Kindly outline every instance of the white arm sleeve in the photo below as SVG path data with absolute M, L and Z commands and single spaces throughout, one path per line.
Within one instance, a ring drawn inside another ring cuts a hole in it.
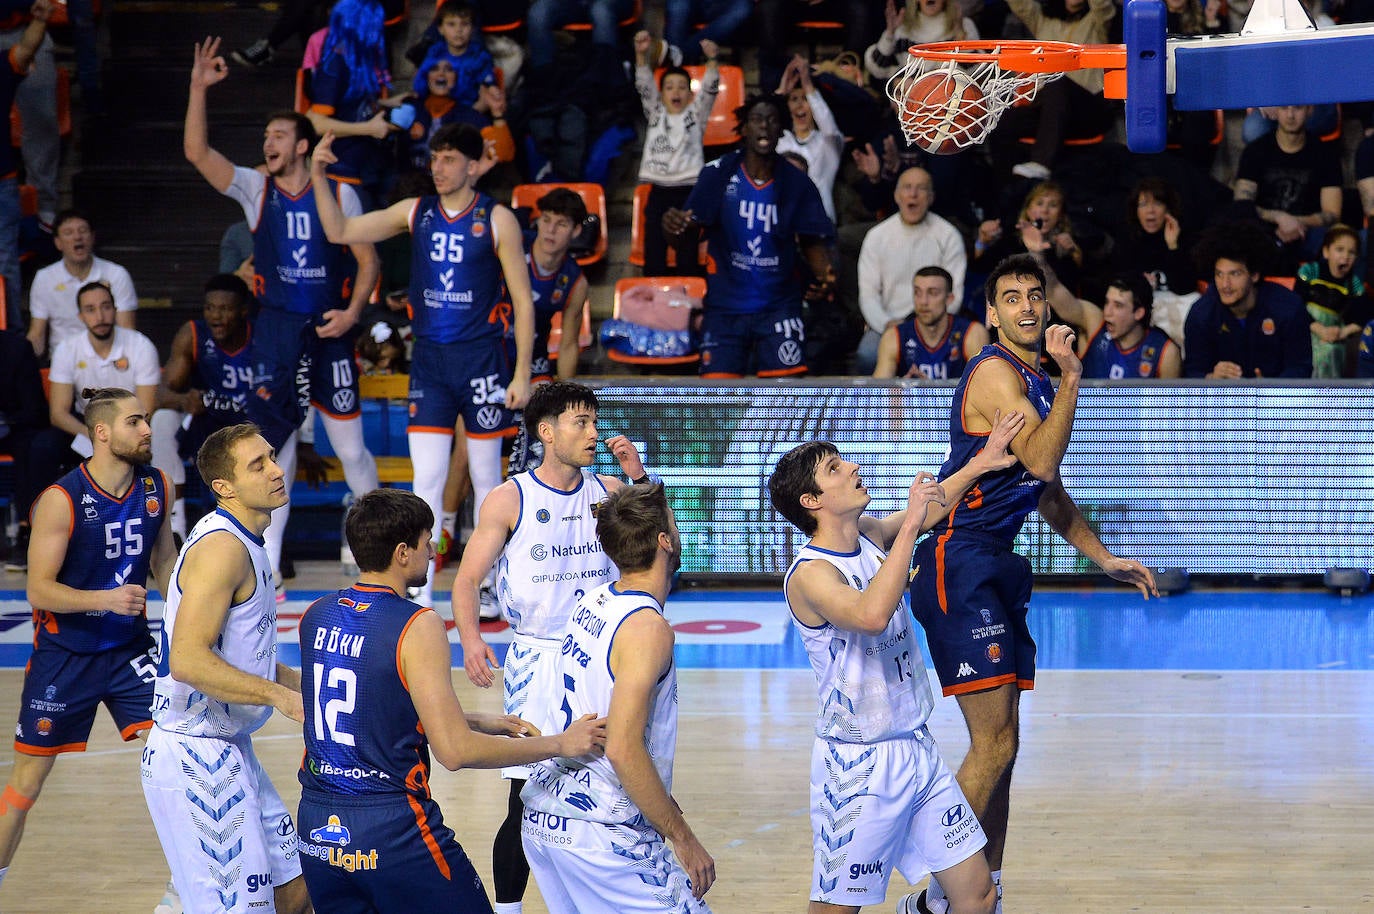
M 266 176 L 254 169 L 237 166 L 234 169 L 234 178 L 224 194 L 240 204 L 250 229 L 255 231 L 266 188 Z

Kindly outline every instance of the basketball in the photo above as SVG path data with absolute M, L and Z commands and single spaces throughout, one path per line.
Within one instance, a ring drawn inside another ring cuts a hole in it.
M 984 93 L 963 70 L 944 70 L 925 74 L 911 84 L 903 102 L 902 120 L 907 134 L 916 145 L 933 154 L 951 154 L 983 140 L 987 110 Z

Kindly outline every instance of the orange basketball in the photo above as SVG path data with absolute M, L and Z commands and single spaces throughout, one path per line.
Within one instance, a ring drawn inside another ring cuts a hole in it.
M 903 104 L 902 119 L 908 135 L 919 148 L 935 154 L 952 154 L 981 140 L 987 111 L 984 92 L 961 69 L 926 73 L 913 82 L 908 90 Z

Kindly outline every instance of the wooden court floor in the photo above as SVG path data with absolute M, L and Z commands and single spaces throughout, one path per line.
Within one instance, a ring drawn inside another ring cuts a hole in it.
M 1024 701 L 1023 746 L 1015 780 L 1005 880 L 1007 914 L 1332 912 L 1374 911 L 1374 672 L 1222 673 L 1047 671 Z M 718 866 L 718 882 L 707 897 L 715 911 L 760 914 L 805 911 L 810 864 L 806 787 L 814 699 L 812 674 L 805 670 L 685 670 L 680 673 L 681 723 L 674 794 Z M 62 757 L 29 821 L 27 834 L 0 892 L 0 912 L 151 912 L 167 872 L 140 793 L 138 744 L 121 744 L 103 711 L 87 754 Z M 491 839 L 504 811 L 505 792 L 496 772 L 438 772 L 433 779 L 434 794 L 488 884 Z M 258 752 L 292 808 L 302 741 L 293 724 L 278 715 L 257 737 Z M 940 700 L 931 726 L 953 765 L 962 757 L 966 742 L 953 700 Z M 21 672 L 0 670 L 0 720 L 15 719 Z M 465 706 L 495 711 L 500 691 L 474 689 L 458 669 L 454 678 Z M 898 875 L 889 889 L 887 911 L 907 889 Z M 525 910 L 545 912 L 532 883 Z M 0 772 L 9 770 L 12 749 L 0 749 Z

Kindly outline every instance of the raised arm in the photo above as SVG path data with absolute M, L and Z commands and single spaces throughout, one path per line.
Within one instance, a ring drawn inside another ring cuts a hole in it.
M 13 63 L 17 72 L 26 73 L 34 59 L 46 33 L 47 24 L 52 8 L 48 0 L 35 0 L 29 10 L 31 18 L 24 30 L 19 41 L 13 48 Z
M 224 193 L 229 187 L 234 177 L 234 164 L 208 144 L 207 89 L 229 77 L 228 63 L 219 54 L 221 38 L 207 38 L 204 43 L 196 43 L 183 136 L 183 148 L 185 157 L 217 192 Z
M 481 637 L 479 614 L 480 585 L 499 557 L 519 517 L 520 495 L 515 481 L 507 480 L 490 492 L 479 509 L 477 525 L 464 550 L 452 589 L 453 614 L 463 650 L 464 667 L 470 682 L 482 688 L 490 687 L 494 681 L 492 670 L 500 668 L 495 652 Z
M 1151 595 L 1158 596 L 1153 574 L 1137 561 L 1117 557 L 1106 548 L 1078 509 L 1058 479 L 1046 484 L 1038 504 L 1038 509 L 1043 519 L 1072 546 L 1103 569 L 1112 578 L 1135 586 L 1147 600 Z
M 649 719 L 651 697 L 655 687 L 672 662 L 673 632 L 659 613 L 646 608 L 627 617 L 616 632 L 609 661 L 614 680 L 607 723 L 606 753 L 625 791 L 651 825 L 672 844 L 674 852 L 689 875 L 694 896 L 701 898 L 715 880 L 715 863 L 702 846 L 661 779 L 644 741 Z
M 562 734 L 514 739 L 474 732 L 453 689 L 450 648 L 442 621 L 434 611 L 425 611 L 416 616 L 405 632 L 398 650 L 401 671 L 435 759 L 450 771 L 465 768 L 493 768 L 526 764 L 556 756 L 577 757 L 600 751 L 605 742 L 605 720 L 588 715 L 573 722 Z
M 403 199 L 386 208 L 351 217 L 345 215 L 337 199 L 330 193 L 314 193 L 318 214 L 328 240 L 336 244 L 361 244 L 378 242 L 409 230 L 409 214 L 415 202 L 414 198 Z M 320 141 L 311 157 L 311 180 L 318 188 L 327 187 L 327 167 L 339 161 L 331 150 L 335 134 L 329 132 Z
M 247 550 L 228 531 L 217 531 L 204 536 L 188 549 L 177 577 L 182 590 L 167 658 L 170 673 L 173 678 L 219 701 L 273 707 L 297 722 L 305 721 L 301 693 L 282 683 L 258 676 L 233 666 L 215 651 L 230 606 L 247 595 L 256 584 L 255 574 Z
M 1061 383 L 1049 414 L 1041 421 L 1036 409 L 1027 397 L 1020 377 L 1012 367 L 995 359 L 982 363 L 966 388 L 965 420 L 975 432 L 991 428 L 999 412 L 1021 412 L 1025 417 L 1025 425 L 1012 443 L 1011 450 L 1034 477 L 1047 482 L 1056 478 L 1071 435 L 1082 369 L 1073 349 L 1074 332 L 1066 325 L 1054 325 L 1046 331 L 1046 349 L 1061 367 Z

